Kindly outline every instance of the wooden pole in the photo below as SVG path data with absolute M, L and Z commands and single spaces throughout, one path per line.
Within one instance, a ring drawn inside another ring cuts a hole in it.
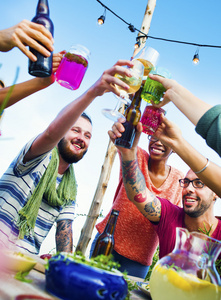
M 133 57 L 145 46 L 146 41 L 146 37 L 143 37 L 139 38 L 140 36 L 144 36 L 143 35 L 142 33 L 146 34 L 147 35 L 149 31 L 152 18 L 153 14 L 156 4 L 156 0 L 149 0 L 147 4 L 147 5 L 144 16 L 140 30 L 142 32 L 141 34 L 140 31 L 137 36 L 139 39 L 140 41 L 140 46 L 136 49 L 134 50 Z
M 113 144 L 110 139 L 107 149 L 104 162 L 102 166 L 101 172 L 99 180 L 92 203 L 90 208 L 84 225 L 81 231 L 81 234 L 77 245 L 75 251 L 80 251 L 84 254 L 85 254 L 88 244 L 91 238 L 92 233 L 96 222 L 100 212 L 100 210 L 102 203 L 103 198 L 107 188 L 109 179 L 110 177 L 111 171 L 116 154 L 116 148 L 114 144 Z
M 103 198 L 107 188 L 114 160 L 117 152 L 116 148 L 110 140 L 102 167 L 100 176 L 96 191 L 84 225 L 81 231 L 81 234 L 76 247 L 75 251 L 81 251 L 85 255 L 86 250 L 91 238 L 93 230 L 100 212 L 100 209 L 102 204 Z M 146 34 L 149 32 L 150 25 L 152 17 L 156 4 L 156 0 L 148 0 L 148 1 L 144 16 L 140 31 Z M 134 56 L 144 47 L 146 42 L 146 38 L 140 38 L 140 47 L 134 51 L 133 56 Z M 142 35 L 140 32 L 138 36 Z

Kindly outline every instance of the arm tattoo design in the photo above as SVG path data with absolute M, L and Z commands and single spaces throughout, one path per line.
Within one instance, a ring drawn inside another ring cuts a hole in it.
M 160 201 L 153 195 L 151 195 L 153 199 L 152 201 L 146 204 L 145 203 L 144 210 L 146 212 L 149 217 L 155 217 L 160 218 L 161 214 L 161 208 Z M 145 214 L 144 215 L 145 217 Z
M 73 248 L 72 226 L 72 220 L 62 220 L 57 223 L 56 236 L 56 251 L 61 252 L 72 252 Z
M 148 219 L 156 221 L 159 221 L 161 214 L 161 204 L 158 198 L 147 189 L 145 179 L 138 165 L 137 159 L 130 161 L 122 161 L 122 170 L 124 181 L 125 188 L 129 199 L 136 203 L 134 203 L 143 215 Z M 141 206 L 140 204 L 147 201 L 149 202 Z
M 137 201 L 135 198 L 140 198 L 141 201 L 142 196 L 143 192 L 144 194 L 146 190 L 146 183 L 142 173 L 139 168 L 137 160 L 132 160 L 134 161 L 130 161 L 122 162 L 122 168 L 123 176 L 125 183 L 125 184 L 129 184 L 132 190 L 136 192 L 138 194 L 138 192 L 140 196 L 135 196 L 134 200 L 138 202 L 140 202 L 139 200 Z

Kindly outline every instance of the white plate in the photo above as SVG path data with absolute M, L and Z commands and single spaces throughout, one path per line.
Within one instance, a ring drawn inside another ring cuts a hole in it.
M 137 282 L 137 284 L 140 290 L 150 297 L 151 297 L 150 290 L 150 289 L 146 287 L 149 286 L 149 282 Z

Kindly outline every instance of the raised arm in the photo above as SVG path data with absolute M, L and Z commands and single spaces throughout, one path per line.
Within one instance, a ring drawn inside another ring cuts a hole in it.
M 32 145 L 25 157 L 26 161 L 30 160 L 42 154 L 47 152 L 56 146 L 66 133 L 73 125 L 77 120 L 82 113 L 95 98 L 102 95 L 107 92 L 113 92 L 119 96 L 120 94 L 114 86 L 115 83 L 123 87 L 121 88 L 129 89 L 129 86 L 114 76 L 117 73 L 124 75 L 130 76 L 130 70 L 122 66 L 126 65 L 130 66 L 134 64 L 127 60 L 119 60 L 114 66 L 104 72 L 100 78 L 82 95 L 73 101 L 64 108 L 51 123 L 46 130 L 39 135 L 35 140 Z
M 30 46 L 42 54 L 48 57 L 51 55 L 50 51 L 53 51 L 54 47 L 53 46 L 53 38 L 50 32 L 42 25 L 31 22 L 27 20 L 24 20 L 14 26 L 0 31 L 0 51 L 5 52 L 10 50 L 15 47 L 17 47 L 29 58 L 33 61 L 37 60 L 36 56 L 32 53 L 29 50 L 26 46 Z
M 149 191 L 146 185 L 145 179 L 139 167 L 136 154 L 137 150 L 137 146 L 142 129 L 141 123 L 138 123 L 137 130 L 133 146 L 131 149 L 126 149 L 121 147 L 117 147 L 120 153 L 122 160 L 122 171 L 124 186 L 129 200 L 134 203 L 141 213 L 149 220 L 155 222 L 159 222 L 161 214 L 161 203 L 157 197 Z M 118 136 L 119 138 L 124 130 L 124 128 L 120 122 L 118 122 L 113 125 L 112 130 L 108 132 L 111 139 L 113 143 Z
M 156 132 L 155 135 L 161 142 L 168 146 L 172 148 L 174 152 L 176 152 L 187 165 L 195 172 L 197 172 L 197 176 L 212 190 L 221 198 L 221 187 L 220 183 L 221 173 L 221 167 L 210 161 L 209 164 L 204 170 L 204 168 L 207 164 L 207 159 L 183 138 L 181 131 L 173 122 L 169 121 L 166 117 L 162 115 L 162 123 Z
M 21 83 L 15 85 L 9 99 L 8 103 L 6 104 L 6 108 L 14 104 L 28 96 L 51 85 L 54 81 L 54 75 L 51 75 L 53 76 L 43 78 L 37 77 L 34 78 L 25 82 Z M 53 73 L 55 73 L 59 65 L 62 58 L 62 54 L 65 52 L 63 51 L 60 52 L 55 54 L 53 54 Z M 1 89 L 0 90 L 0 107 L 3 102 L 11 87 L 6 87 Z
M 159 82 L 162 83 L 166 90 L 163 101 L 158 105 L 156 106 L 161 107 L 168 103 L 168 102 L 172 101 L 181 112 L 196 126 L 199 120 L 212 106 L 207 103 L 206 103 L 195 96 L 189 91 L 174 80 L 164 78 L 160 76 L 149 74 L 150 78 Z

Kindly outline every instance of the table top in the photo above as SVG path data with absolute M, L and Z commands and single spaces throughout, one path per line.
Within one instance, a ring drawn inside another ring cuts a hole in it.
M 45 274 L 33 269 L 33 271 L 32 269 L 27 277 L 27 279 L 31 279 L 32 283 L 22 282 L 14 278 L 15 274 L 6 272 L 0 272 L 0 299 L 3 300 L 14 300 L 16 296 L 23 294 L 32 295 L 36 295 L 41 296 L 47 298 L 51 300 L 57 299 L 59 299 L 55 297 L 46 292 L 45 287 Z
M 16 296 L 25 294 L 28 295 L 37 295 L 48 299 L 49 300 L 59 300 L 61 299 L 52 295 L 46 291 L 45 286 L 45 278 L 44 269 L 41 264 L 37 264 L 34 269 L 30 271 L 30 272 L 26 278 L 32 280 L 32 283 L 22 282 L 15 279 L 13 273 L 11 273 L 0 271 L 0 300 L 14 300 Z M 152 299 L 140 290 L 132 291 L 131 300 Z M 143 279 L 135 277 L 128 276 L 131 280 L 136 281 L 143 281 Z

